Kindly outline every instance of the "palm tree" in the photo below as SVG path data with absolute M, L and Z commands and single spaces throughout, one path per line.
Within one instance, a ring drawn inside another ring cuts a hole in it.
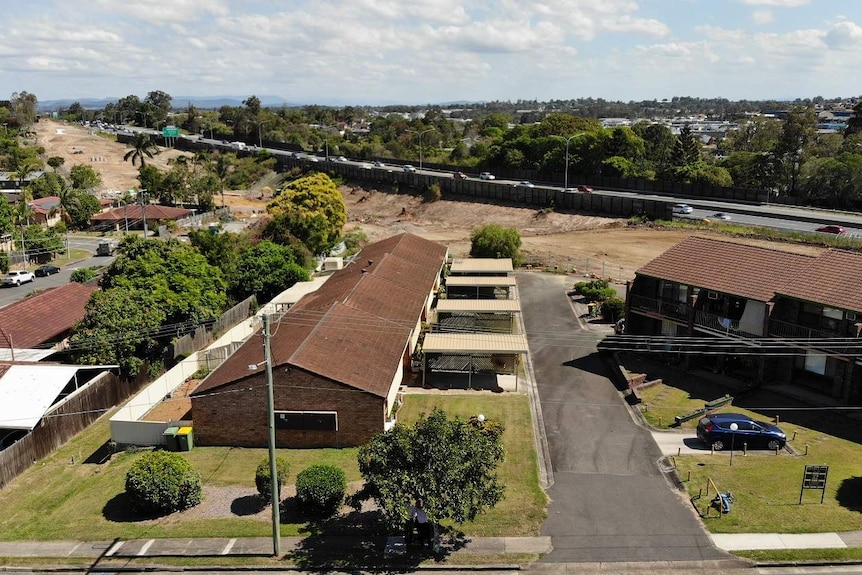
M 219 180 L 222 203 L 222 208 L 225 208 L 225 185 L 228 178 L 235 166 L 234 166 L 226 155 L 222 153 L 217 153 L 214 160 L 211 164 L 211 170 Z
M 134 167 L 139 160 L 141 168 L 146 165 L 145 158 L 151 159 L 155 155 L 159 153 L 158 147 L 150 138 L 147 134 L 140 132 L 136 134 L 132 144 L 132 149 L 127 152 L 124 156 L 124 161 L 131 161 Z

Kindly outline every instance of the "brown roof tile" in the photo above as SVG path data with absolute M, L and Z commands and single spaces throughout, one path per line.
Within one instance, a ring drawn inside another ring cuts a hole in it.
M 87 285 L 73 282 L 62 286 L 46 290 L 11 304 L 0 309 L 0 328 L 4 329 L 11 335 L 14 347 L 19 349 L 34 348 L 42 344 L 55 341 L 58 336 L 66 332 L 85 316 L 85 305 L 91 296 L 98 288 L 94 285 Z
M 862 275 L 862 254 L 837 250 L 830 250 L 821 254 L 808 264 L 807 268 L 797 270 L 792 279 L 777 290 L 780 294 L 806 301 L 819 303 L 831 307 L 862 313 L 862 292 L 859 288 L 859 279 Z
M 345 268 L 336 272 L 316 291 L 305 296 L 289 310 L 272 330 L 272 350 L 274 366 L 289 364 L 360 390 L 382 396 L 388 392 L 394 371 L 401 360 L 409 335 L 421 317 L 422 309 L 447 255 L 447 247 L 409 234 L 400 234 L 365 247 Z M 246 366 L 262 361 L 263 351 L 260 336 L 250 339 L 200 385 L 192 395 L 201 394 L 251 375 Z
M 145 208 L 146 220 L 172 220 L 187 217 L 193 213 L 191 209 L 160 205 L 154 204 L 147 204 Z M 97 213 L 91 217 L 91 221 L 121 221 L 125 219 L 140 219 L 142 212 L 141 206 L 133 204 L 119 207 L 105 212 Z
M 637 274 L 666 280 L 765 302 L 771 300 L 778 289 L 786 285 L 815 260 L 815 256 L 804 255 L 726 241 L 693 236 L 682 241 L 638 270 Z

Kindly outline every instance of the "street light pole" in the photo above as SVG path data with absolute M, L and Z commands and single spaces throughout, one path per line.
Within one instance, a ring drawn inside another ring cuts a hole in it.
M 419 148 L 420 154 L 419 169 L 421 170 L 423 166 L 423 156 L 422 137 L 424 134 L 429 132 L 434 131 L 434 128 L 428 128 L 428 129 L 420 131 L 408 129 L 406 131 L 411 133 L 418 134 L 419 140 Z
M 258 129 L 259 141 L 258 148 L 262 148 L 262 133 L 261 131 L 262 125 L 266 124 L 272 121 L 273 120 L 264 120 L 258 122 Z
M 565 163 L 564 186 L 564 191 L 568 189 L 568 180 L 569 158 L 569 144 L 570 140 L 584 133 L 582 132 L 568 137 L 565 141 L 566 146 L 565 149 Z
M 279 489 L 275 449 L 275 424 L 273 379 L 272 370 L 271 341 L 270 322 L 272 317 L 268 314 L 263 314 L 263 321 L 264 349 L 265 356 L 268 406 L 268 445 L 270 465 L 270 481 L 271 491 L 273 555 L 277 557 L 280 556 L 280 524 Z
M 143 229 L 143 236 L 146 240 L 148 233 L 147 223 L 146 216 L 146 194 L 147 190 L 141 189 L 139 193 L 141 205 L 141 209 Z

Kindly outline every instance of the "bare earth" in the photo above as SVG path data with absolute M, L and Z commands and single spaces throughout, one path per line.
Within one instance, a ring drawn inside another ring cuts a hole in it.
M 641 226 L 628 226 L 625 220 L 591 215 L 553 212 L 543 213 L 535 208 L 497 205 L 471 201 L 467 198 L 447 198 L 441 201 L 428 203 L 419 195 L 392 192 L 384 187 L 366 189 L 356 186 L 343 186 L 342 190 L 349 214 L 347 228 L 361 227 L 372 241 L 403 232 L 409 232 L 446 244 L 454 256 L 468 255 L 470 231 L 481 224 L 491 222 L 518 229 L 522 238 L 522 250 L 533 265 L 552 266 L 579 274 L 593 274 L 621 281 L 632 278 L 635 270 L 694 232 L 675 230 L 662 230 Z M 46 157 L 59 156 L 65 158 L 64 172 L 77 163 L 87 163 L 102 174 L 104 190 L 125 190 L 137 187 L 137 168 L 122 158 L 130 148 L 78 125 L 43 119 L 36 126 L 38 143 L 46 148 Z M 266 210 L 259 191 L 253 194 L 236 191 L 227 194 L 226 202 L 238 220 Z M 162 152 L 152 160 L 152 164 L 166 169 L 168 160 L 183 153 L 162 147 Z M 819 248 L 741 240 L 780 249 L 813 253 Z M 707 231 L 697 231 L 697 235 L 712 235 Z

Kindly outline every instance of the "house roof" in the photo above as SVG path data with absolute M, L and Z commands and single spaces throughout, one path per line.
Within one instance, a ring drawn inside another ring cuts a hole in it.
M 796 271 L 792 279 L 776 290 L 780 294 L 806 301 L 819 303 L 827 306 L 851 311 L 862 312 L 862 294 L 859 289 L 859 279 L 862 275 L 862 254 L 838 250 L 830 250 L 821 254 L 808 264 L 807 268 Z
M 817 257 L 702 237 L 692 236 L 679 243 L 638 270 L 637 274 L 725 293 L 763 302 L 771 300 L 779 289 L 787 285 L 800 274 L 800 270 L 810 265 Z
M 526 336 L 521 334 L 483 333 L 427 333 L 423 342 L 423 352 L 428 353 L 453 353 L 457 354 L 480 353 L 501 353 L 520 354 L 529 352 Z
M 469 275 L 476 273 L 509 273 L 513 272 L 513 266 L 511 258 L 461 258 L 453 260 L 449 270 L 453 274 Z
M 62 286 L 46 290 L 3 307 L 0 311 L 0 327 L 10 335 L 14 348 L 33 348 L 46 343 L 51 342 L 74 326 L 85 314 L 85 305 L 91 296 L 98 288 L 94 285 L 81 284 L 76 282 L 71 282 Z M 0 341 L 0 347 L 10 347 L 4 342 Z
M 60 393 L 74 376 L 80 367 L 71 365 L 8 364 L 0 372 L 0 429 L 23 429 L 32 430 L 57 399 Z
M 42 213 L 46 214 L 50 212 L 61 205 L 61 199 L 57 196 L 50 196 L 32 200 L 29 204 L 29 207 L 38 213 Z
M 148 204 L 143 207 L 137 204 L 131 204 L 122 206 L 114 209 L 96 214 L 91 217 L 91 221 L 108 221 L 113 222 L 127 219 L 141 219 L 142 211 L 142 207 L 147 220 L 172 220 L 184 218 L 193 214 L 193 210 L 185 208 L 181 208 L 154 204 Z
M 383 397 L 387 394 L 399 365 L 411 333 L 419 321 L 427 299 L 436 282 L 448 252 L 445 246 L 408 234 L 401 234 L 367 246 L 344 268 L 335 272 L 319 289 L 306 295 L 272 327 L 271 348 L 274 368 L 288 365 L 303 369 L 355 389 Z M 262 353 L 260 337 L 252 337 L 204 380 L 192 395 L 198 395 L 251 376 L 247 365 L 260 362 Z

